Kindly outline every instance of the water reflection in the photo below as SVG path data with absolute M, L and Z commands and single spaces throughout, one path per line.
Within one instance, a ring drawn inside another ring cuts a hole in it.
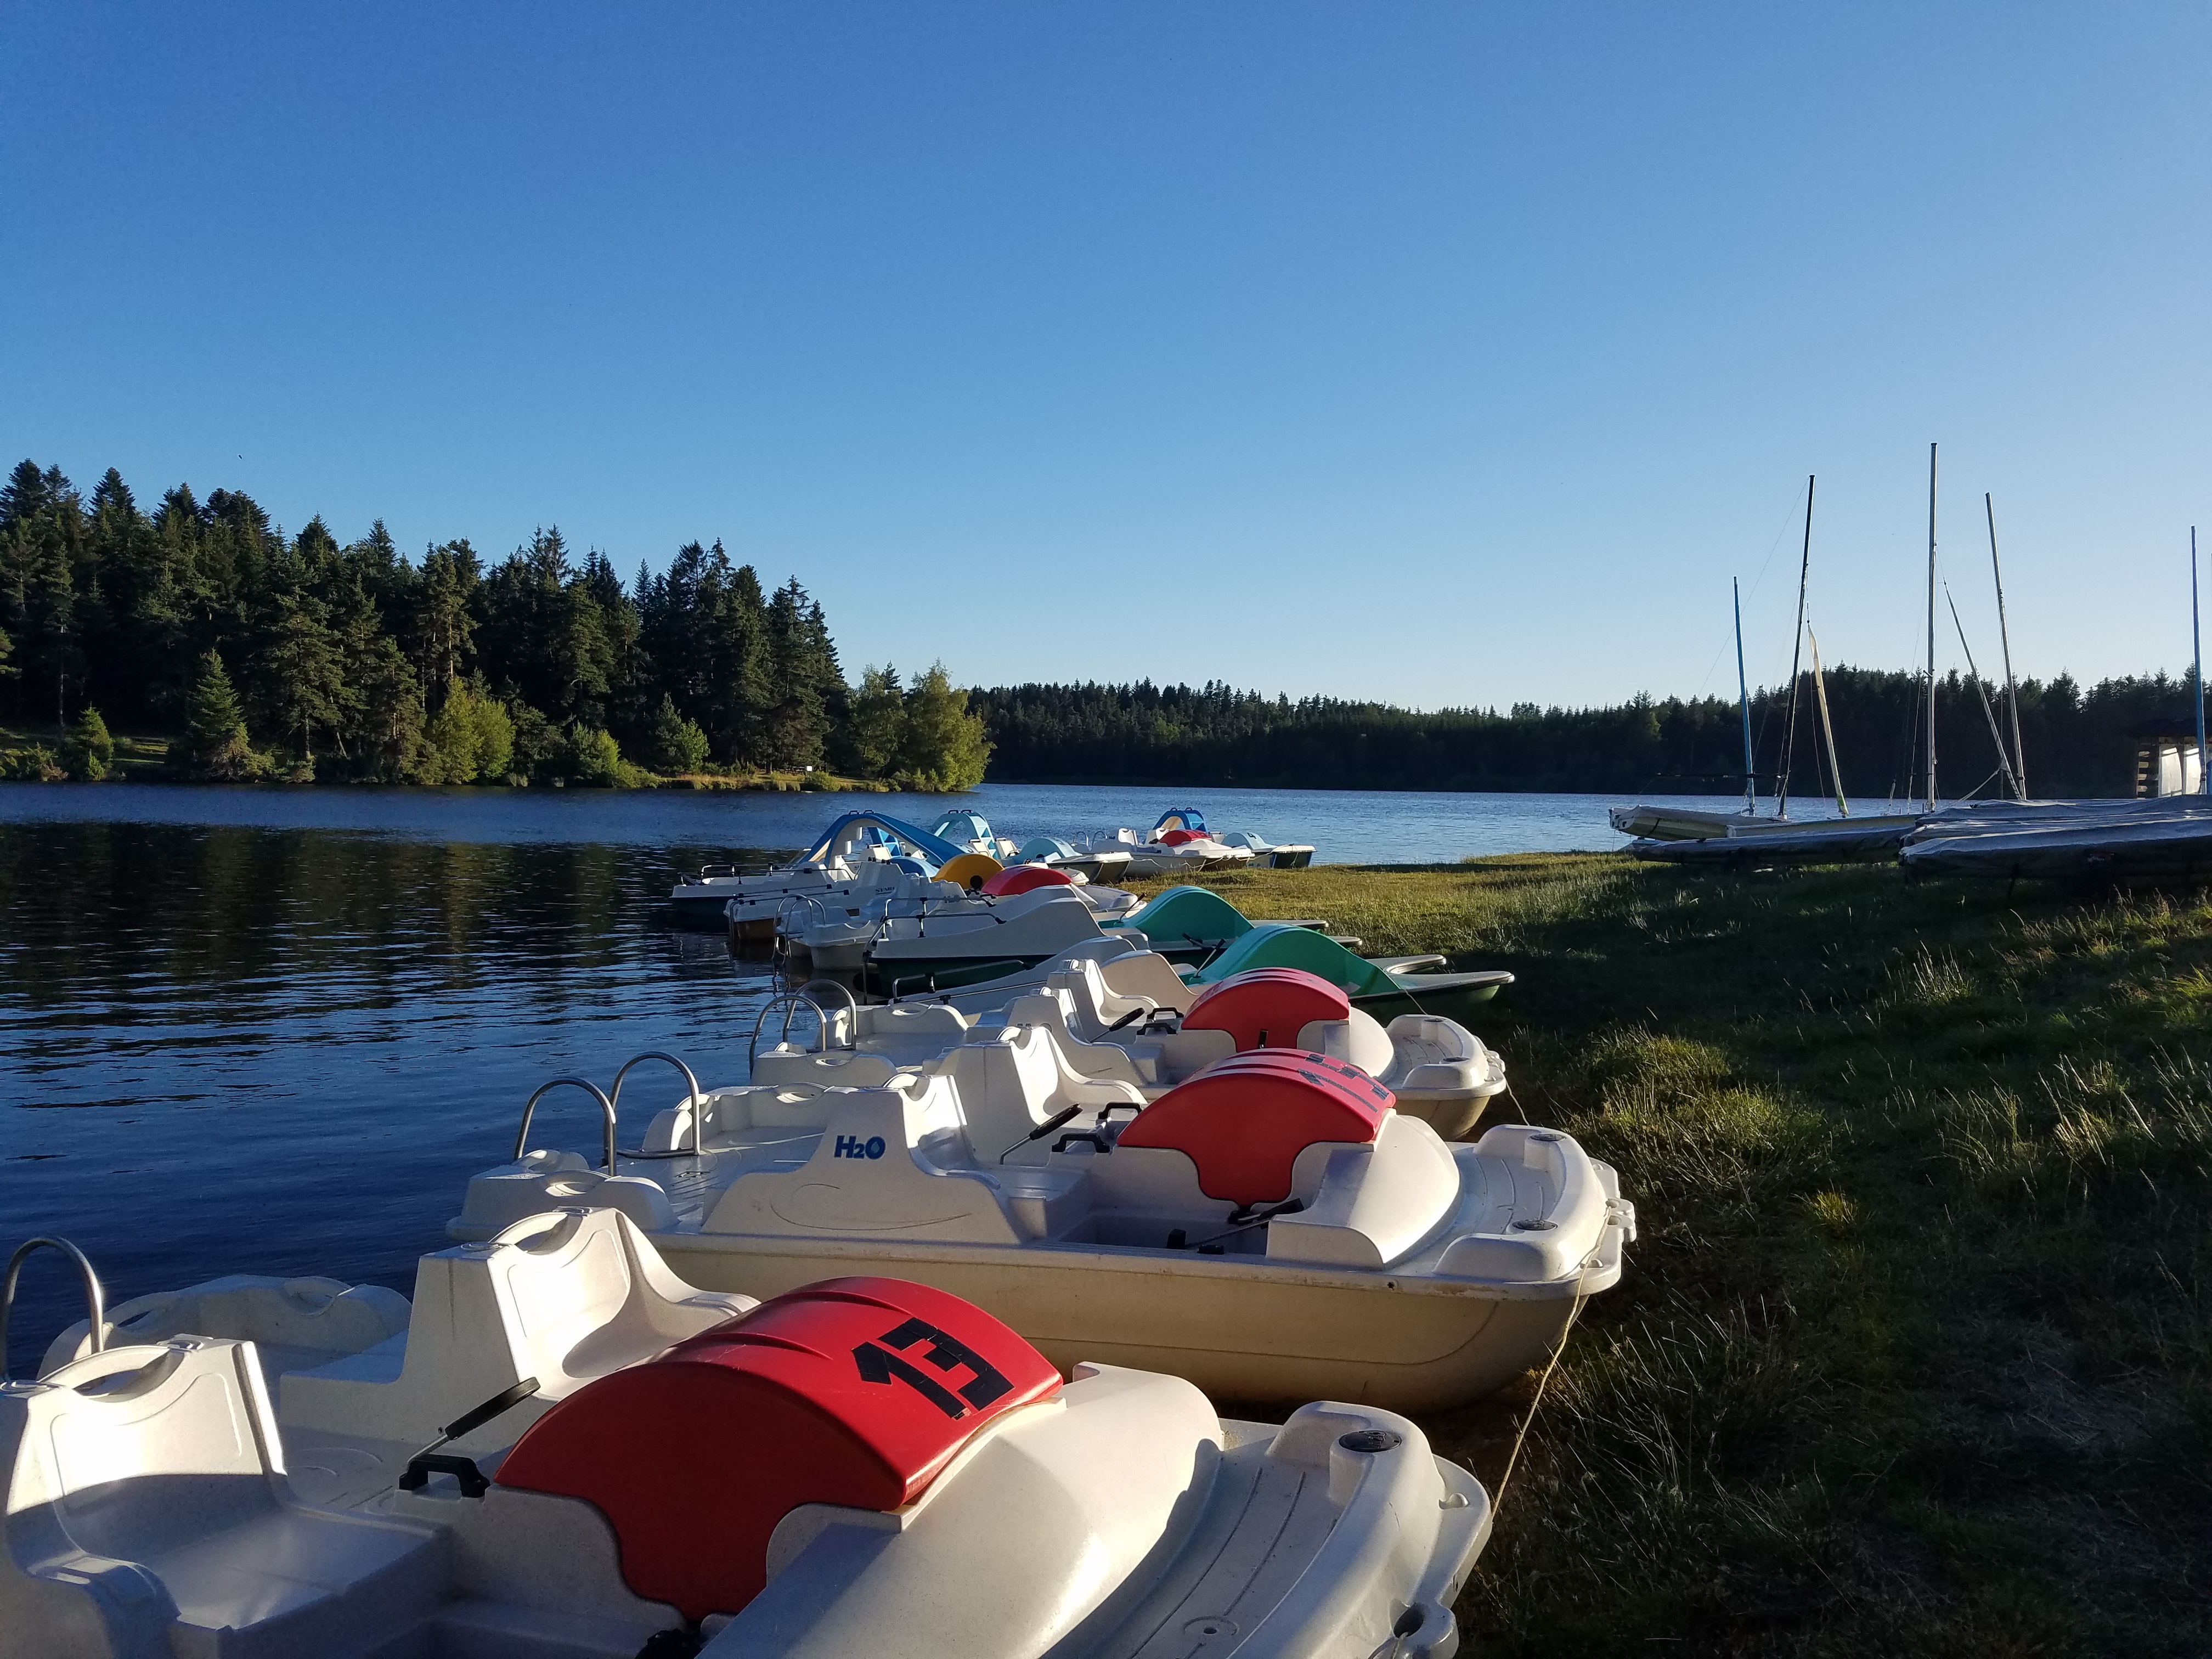
M 745 1037 L 771 983 L 766 963 L 733 961 L 716 935 L 672 931 L 665 908 L 672 849 L 597 844 L 437 844 L 361 833 L 95 823 L 0 824 L 0 1083 L 11 1109 L 0 1115 L 0 1212 L 7 1241 L 56 1231 L 87 1249 L 118 1298 L 220 1272 L 329 1273 L 410 1287 L 415 1256 L 438 1245 L 465 1171 L 502 1158 L 529 1088 L 557 1071 L 607 1079 L 630 1053 L 665 1047 L 710 1080 L 741 1077 Z M 15 1340 L 18 1372 L 77 1308 L 63 1276 L 40 1260 L 27 1279 Z M 562 1139 L 578 1136 L 556 1097 L 544 1108 Z M 641 1073 L 638 1109 L 668 1091 Z

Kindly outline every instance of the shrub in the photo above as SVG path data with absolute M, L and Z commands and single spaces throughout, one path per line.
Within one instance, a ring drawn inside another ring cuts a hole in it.
M 0 751 L 0 777 L 9 781 L 59 781 L 66 775 L 44 745 L 34 744 L 27 748 Z
M 579 722 L 568 735 L 565 770 L 577 782 L 595 787 L 616 787 L 629 786 L 638 781 L 638 769 L 623 761 L 617 741 L 606 730 Z
M 707 759 L 709 745 L 707 735 L 696 723 L 683 716 L 669 696 L 663 695 L 646 754 L 648 763 L 664 775 L 680 775 L 697 773 Z
M 82 781 L 98 781 L 108 776 L 113 766 L 114 742 L 96 708 L 87 706 L 64 746 L 62 762 L 70 776 Z

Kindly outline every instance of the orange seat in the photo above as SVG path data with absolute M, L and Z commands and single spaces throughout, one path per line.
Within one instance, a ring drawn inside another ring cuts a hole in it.
M 1159 1147 L 1182 1151 L 1194 1163 L 1200 1189 L 1209 1197 L 1249 1206 L 1289 1198 L 1298 1154 L 1316 1143 L 1370 1144 L 1395 1097 L 1358 1067 L 1321 1055 L 1293 1050 L 1268 1048 L 1238 1054 L 1216 1062 L 1148 1105 L 1119 1135 L 1117 1147 Z
M 1352 1006 L 1345 989 L 1308 970 L 1284 967 L 1251 969 L 1229 976 L 1203 989 L 1180 1021 L 1181 1030 L 1217 1030 L 1231 1032 L 1238 1052 L 1269 1047 L 1295 1048 L 1300 1030 L 1310 1022 L 1346 1020 Z

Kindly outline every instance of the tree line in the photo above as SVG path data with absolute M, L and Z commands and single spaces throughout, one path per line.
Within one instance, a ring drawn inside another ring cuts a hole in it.
M 1017 685 L 973 693 L 994 746 L 992 776 L 1021 781 L 1139 785 L 1631 793 L 1740 793 L 1745 787 L 1741 713 L 1734 699 L 1637 697 L 1620 705 L 1577 708 L 1517 703 L 1505 712 L 1473 708 L 1419 712 L 1374 702 L 1313 697 L 1293 702 L 1210 682 L 1201 687 L 1135 684 Z M 2134 789 L 2134 727 L 2191 720 L 2195 681 L 2160 673 L 2108 679 L 2084 690 L 2069 675 L 2019 683 L 2020 723 L 2031 792 L 2041 797 L 2126 796 Z M 1924 678 L 1911 672 L 1841 667 L 1825 674 L 1838 768 L 1851 796 L 1917 796 L 1924 762 Z M 1772 795 L 1789 748 L 1790 793 L 1811 797 L 1832 789 L 1811 674 L 1802 675 L 1793 728 L 1787 684 L 1751 697 L 1755 771 L 1762 796 Z M 1981 698 L 1988 695 L 2008 737 L 2002 690 L 1952 672 L 1936 685 L 1938 784 L 1947 797 L 1997 793 L 1996 750 Z
M 343 545 L 319 516 L 288 537 L 247 495 L 219 489 L 202 501 L 180 483 L 146 512 L 113 468 L 85 498 L 58 469 L 24 460 L 0 489 L 0 713 L 18 730 L 52 729 L 59 756 L 39 745 L 15 751 L 14 771 L 101 773 L 113 753 L 110 729 L 169 734 L 173 770 L 226 781 L 266 776 L 424 783 L 555 780 L 617 785 L 708 770 L 839 773 L 925 789 L 962 790 L 981 779 L 989 749 L 981 723 L 939 665 L 907 682 L 888 665 L 847 684 L 824 613 L 795 576 L 769 592 L 754 567 L 696 541 L 626 585 L 601 551 L 576 556 L 556 528 L 540 529 L 502 561 L 487 562 L 465 540 L 448 540 L 410 560 L 380 522 Z
M 244 493 L 172 488 L 147 512 L 112 468 L 86 499 L 58 469 L 22 461 L 0 489 L 0 717 L 19 732 L 55 733 L 0 757 L 0 772 L 98 775 L 114 752 L 109 729 L 169 736 L 173 770 L 203 779 L 288 777 L 426 783 L 553 780 L 613 784 L 707 771 L 828 771 L 938 791 L 997 780 L 1139 785 L 1732 794 L 1743 788 L 1741 723 L 1733 700 L 1638 697 L 1614 707 L 1407 709 L 1372 702 L 1265 696 L 1225 685 L 1026 684 L 963 692 L 937 666 L 908 681 L 887 665 L 847 682 L 823 610 L 794 576 L 773 591 L 717 544 L 691 543 L 625 584 L 601 551 L 576 555 L 553 528 L 494 562 L 457 539 L 406 557 L 381 525 L 343 544 L 319 517 L 289 537 Z M 2127 795 L 2133 787 L 2133 726 L 2190 719 L 2194 681 L 2159 673 L 2081 686 L 2067 675 L 2019 686 L 2029 787 L 2039 795 Z M 1838 766 L 1852 795 L 1911 797 L 1920 787 L 1923 681 L 1916 673 L 1840 666 L 1826 675 Z M 1793 793 L 1824 793 L 1827 764 L 1808 674 L 1800 683 L 1793 744 L 1787 685 L 1753 696 L 1754 774 L 1771 795 L 1789 749 Z M 1953 673 L 1937 685 L 1937 748 L 1944 793 L 1991 793 L 1995 755 L 1977 683 Z

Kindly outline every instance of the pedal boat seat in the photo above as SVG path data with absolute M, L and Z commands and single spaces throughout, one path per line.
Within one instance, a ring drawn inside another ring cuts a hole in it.
M 70 1363 L 34 1382 L 0 1382 L 0 1468 L 6 1475 L 6 1536 L 0 1552 L 0 1652 L 56 1659 L 185 1654 L 216 1656 L 366 1651 L 365 1638 L 405 1624 L 435 1596 L 444 1576 L 444 1556 L 431 1529 L 387 1518 L 311 1510 L 294 1500 L 277 1429 L 252 1342 L 186 1336 L 113 1348 Z M 14 1637 L 38 1632 L 34 1646 L 18 1646 Z
M 789 1521 L 805 1532 L 805 1505 L 888 1514 L 912 1504 L 986 1424 L 1060 1390 L 1059 1371 L 1011 1328 L 957 1297 L 921 1285 L 877 1278 L 845 1278 L 809 1285 L 677 1345 L 655 1359 L 603 1377 L 550 1412 L 527 1431 L 497 1473 L 498 1485 L 587 1500 L 605 1514 L 618 1539 L 623 1578 L 637 1595 L 672 1604 L 690 1619 L 741 1612 L 769 1583 L 773 1558 L 794 1555 L 804 1541 L 777 1535 Z
M 1270 1048 L 1235 1054 L 1216 1062 L 1147 1106 L 1118 1136 L 1116 1148 L 1152 1147 L 1180 1151 L 1195 1165 L 1200 1189 L 1209 1198 L 1248 1206 L 1288 1200 L 1300 1154 L 1319 1143 L 1361 1147 L 1373 1143 L 1394 1103 L 1390 1092 L 1356 1067 L 1318 1054 Z

